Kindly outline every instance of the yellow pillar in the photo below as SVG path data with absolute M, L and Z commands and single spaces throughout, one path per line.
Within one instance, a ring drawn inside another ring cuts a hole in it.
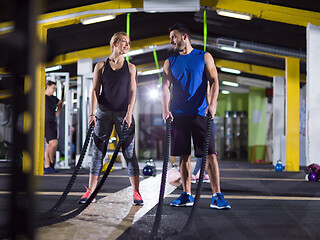
M 299 119 L 300 87 L 300 61 L 298 58 L 286 57 L 286 171 L 299 171 Z
M 35 175 L 43 175 L 44 167 L 44 135 L 45 113 L 45 66 L 42 62 L 37 66 L 36 70 L 35 91 L 35 97 L 34 128 L 34 134 L 35 138 L 34 145 L 34 149 L 35 153 L 34 158 L 34 171 Z M 38 29 L 38 32 L 41 43 L 44 44 L 46 43 L 47 35 L 47 29 L 40 25 Z
M 28 149 L 23 149 L 23 154 L 22 152 L 23 158 L 23 165 L 22 163 L 23 171 L 24 173 L 28 173 L 32 174 L 33 165 L 32 158 L 32 148 L 29 143 L 26 144 L 27 148 Z M 30 137 L 27 139 L 32 141 L 32 135 L 33 127 L 32 129 L 33 121 L 32 112 L 29 105 L 28 108 L 24 113 L 23 128 L 24 135 L 25 134 L 29 134 Z M 29 75 L 25 76 L 24 87 L 24 94 L 29 98 L 30 103 L 34 99 L 30 99 L 30 94 L 32 94 L 32 90 L 31 92 L 33 86 L 31 77 Z

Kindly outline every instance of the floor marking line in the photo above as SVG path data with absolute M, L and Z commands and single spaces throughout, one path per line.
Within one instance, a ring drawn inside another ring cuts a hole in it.
M 248 200 L 280 200 L 305 201 L 320 201 L 320 197 L 305 197 L 287 196 L 256 196 L 258 195 L 253 196 L 249 196 L 231 195 L 224 195 L 225 199 L 229 199 Z M 212 195 L 204 194 L 202 194 L 201 197 L 202 198 L 208 199 L 209 197 L 211 200 Z M 175 198 L 176 198 L 180 196 L 179 194 L 171 194 L 166 197 Z
M 58 196 L 63 194 L 63 192 L 53 192 L 43 191 L 39 191 L 34 193 L 36 195 L 58 195 Z M 68 196 L 69 195 L 74 196 L 81 196 L 85 193 L 81 192 L 69 192 Z M 100 197 L 98 196 L 102 196 L 104 197 L 109 195 L 113 193 L 98 193 L 98 195 L 96 196 Z M 12 192 L 8 191 L 0 191 L 0 194 L 9 194 Z M 22 193 L 20 194 L 24 194 L 26 193 Z
M 300 179 L 284 178 L 248 178 L 232 177 L 222 177 L 219 179 L 230 180 L 248 180 L 265 181 L 297 181 L 306 182 L 306 180 L 304 179 Z

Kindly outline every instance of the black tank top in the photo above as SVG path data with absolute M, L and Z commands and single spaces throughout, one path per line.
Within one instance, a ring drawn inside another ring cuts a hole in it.
M 104 71 L 101 78 L 101 84 L 102 90 L 98 102 L 102 105 L 108 108 L 113 111 L 127 111 L 128 103 L 128 94 L 130 83 L 130 74 L 127 61 L 125 59 L 123 65 L 120 69 L 114 71 L 109 64 L 109 59 L 107 59 L 105 66 Z

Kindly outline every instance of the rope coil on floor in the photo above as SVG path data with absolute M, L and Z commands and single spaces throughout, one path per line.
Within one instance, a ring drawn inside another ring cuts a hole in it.
M 167 172 L 169 156 L 170 143 L 171 127 L 171 118 L 166 119 L 166 129 L 164 153 L 164 157 L 162 175 L 161 184 L 160 189 L 159 200 L 156 213 L 155 220 L 151 233 L 151 238 L 156 238 L 158 230 L 160 225 L 162 214 L 165 189 Z

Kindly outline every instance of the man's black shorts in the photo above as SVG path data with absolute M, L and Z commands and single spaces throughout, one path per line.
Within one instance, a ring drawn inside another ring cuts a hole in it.
M 174 117 L 172 124 L 171 137 L 171 156 L 191 155 L 191 138 L 192 136 L 194 147 L 195 153 L 195 157 L 202 157 L 203 146 L 206 134 L 206 117 L 198 115 L 199 116 L 178 116 Z M 215 145 L 214 132 L 211 128 L 210 134 L 210 138 L 208 154 L 215 154 Z
M 46 121 L 45 124 L 45 138 L 47 143 L 50 143 L 48 142 L 54 139 L 57 139 L 57 123 L 52 121 Z

